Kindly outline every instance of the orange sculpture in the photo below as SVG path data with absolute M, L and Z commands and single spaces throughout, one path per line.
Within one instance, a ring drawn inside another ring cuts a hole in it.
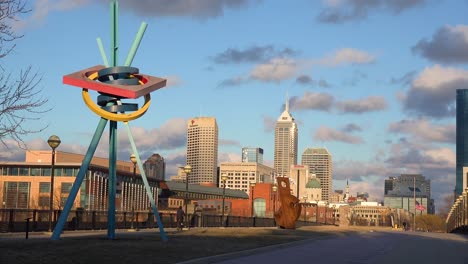
M 277 224 L 280 228 L 289 229 L 296 229 L 295 224 L 301 213 L 301 207 L 299 203 L 299 199 L 291 194 L 289 178 L 285 177 L 277 177 L 279 198 L 281 202 L 281 206 L 275 214 L 275 219 Z

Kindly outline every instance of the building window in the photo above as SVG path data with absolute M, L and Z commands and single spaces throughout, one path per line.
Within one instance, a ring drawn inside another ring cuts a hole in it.
M 30 175 L 33 176 L 41 176 L 41 169 L 39 168 L 31 168 L 30 171 Z
M 71 189 L 73 184 L 71 183 L 62 183 L 61 186 L 61 192 L 62 194 L 66 194 L 70 193 Z
M 40 182 L 39 185 L 39 192 L 40 194 L 47 193 L 47 194 L 50 193 L 50 182 Z
M 19 175 L 22 176 L 29 176 L 29 167 L 23 167 L 19 168 Z
M 30 182 L 5 182 L 4 187 L 4 199 L 6 208 L 29 208 L 30 188 Z

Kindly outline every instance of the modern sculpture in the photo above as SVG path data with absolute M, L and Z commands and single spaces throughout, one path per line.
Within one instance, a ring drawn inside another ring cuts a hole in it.
M 164 79 L 139 73 L 138 68 L 130 67 L 147 26 L 144 22 L 142 23 L 125 62 L 123 66 L 118 66 L 117 16 L 118 10 L 118 4 L 116 0 L 111 0 L 111 61 L 110 66 L 99 37 L 97 40 L 104 64 L 95 66 L 64 76 L 63 83 L 81 88 L 83 100 L 89 109 L 101 117 L 98 125 L 64 207 L 52 235 L 52 240 L 58 240 L 67 221 L 68 216 L 96 149 L 108 121 L 110 121 L 109 138 L 108 220 L 107 233 L 109 239 L 115 239 L 115 213 L 116 179 L 117 143 L 117 122 L 123 122 L 127 130 L 132 150 L 136 158 L 150 203 L 158 224 L 162 240 L 168 241 L 146 176 L 128 122 L 142 116 L 148 110 L 151 100 L 150 93 L 165 86 L 167 81 Z M 122 99 L 135 99 L 143 96 L 145 100 L 144 105 L 138 109 L 138 104 L 128 103 L 121 103 Z M 88 89 L 94 90 L 100 93 L 97 99 L 97 106 L 88 94 Z
M 288 229 L 296 229 L 295 224 L 301 213 L 301 208 L 299 203 L 299 199 L 291 194 L 289 178 L 285 177 L 277 177 L 279 198 L 281 202 L 281 206 L 275 214 L 275 218 L 276 222 L 281 228 Z

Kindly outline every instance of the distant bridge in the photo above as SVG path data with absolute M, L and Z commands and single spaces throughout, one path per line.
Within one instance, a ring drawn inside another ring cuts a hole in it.
M 467 195 L 468 191 L 468 187 L 456 200 L 451 208 L 446 220 L 447 232 L 454 233 L 468 233 L 468 199 Z

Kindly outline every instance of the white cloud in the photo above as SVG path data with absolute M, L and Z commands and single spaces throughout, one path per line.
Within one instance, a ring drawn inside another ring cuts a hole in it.
M 271 82 L 280 82 L 289 79 L 294 78 L 300 68 L 299 64 L 295 60 L 287 58 L 275 58 L 264 64 L 260 64 L 254 67 L 250 74 L 250 77 L 257 80 Z
M 415 120 L 403 120 L 390 124 L 388 129 L 390 132 L 411 134 L 413 140 L 418 140 L 426 141 L 431 143 L 434 142 L 455 143 L 455 138 L 456 128 L 454 124 L 447 124 L 443 125 L 431 124 L 428 120 L 424 119 L 419 119 Z
M 433 65 L 435 66 L 425 68 L 416 78 L 412 83 L 410 88 L 406 95 L 401 97 L 404 107 L 404 109 L 410 113 L 414 113 L 418 115 L 422 114 L 428 116 L 439 118 L 449 116 L 453 116 L 455 113 L 455 100 L 456 90 L 464 87 L 468 87 L 468 71 L 462 69 L 450 67 L 443 67 L 439 65 Z
M 318 93 L 306 91 L 302 97 L 291 97 L 290 108 L 296 110 L 302 110 L 311 109 L 325 111 L 329 111 L 333 105 L 334 99 L 330 94 L 324 93 Z
M 36 0 L 29 16 L 25 16 L 27 18 L 16 21 L 13 27 L 16 30 L 27 27 L 32 27 L 41 26 L 47 18 L 50 12 L 59 11 L 66 11 L 84 6 L 90 2 L 89 0 Z
M 338 102 L 336 106 L 340 112 L 345 113 L 360 113 L 385 110 L 387 108 L 387 104 L 385 98 L 380 96 L 370 96 L 363 99 L 355 100 L 351 100 Z
M 349 48 L 345 48 L 337 51 L 332 54 L 327 56 L 324 58 L 319 60 L 318 63 L 322 65 L 329 66 L 336 66 L 350 64 L 367 64 L 375 62 L 375 56 L 363 51 L 357 49 Z
M 166 87 L 171 87 L 178 86 L 183 84 L 183 82 L 181 78 L 177 76 L 165 76 L 167 77 L 163 77 L 167 80 Z
M 450 67 L 445 68 L 439 65 L 434 65 L 433 67 L 429 67 L 424 69 L 420 74 L 413 82 L 413 86 L 415 89 L 426 90 L 433 90 L 444 89 L 445 85 L 457 80 L 461 80 L 468 81 L 468 71 L 462 69 Z
M 218 159 L 219 163 L 224 162 L 240 162 L 241 160 L 241 155 L 237 153 L 230 153 L 220 152 L 218 156 Z
M 336 130 L 324 126 L 320 126 L 316 131 L 314 136 L 314 140 L 327 141 L 337 141 L 352 144 L 359 144 L 363 143 L 363 140 L 359 137 L 354 136 L 348 133 Z

